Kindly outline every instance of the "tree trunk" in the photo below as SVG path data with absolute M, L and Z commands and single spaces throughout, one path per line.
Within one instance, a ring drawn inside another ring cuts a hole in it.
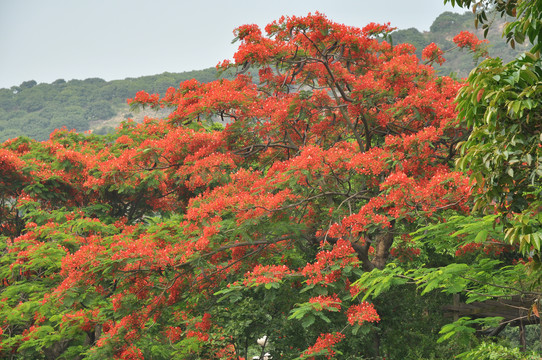
M 390 250 L 393 244 L 395 235 L 394 231 L 395 220 L 391 220 L 391 227 L 386 232 L 375 235 L 373 239 L 371 239 L 362 245 L 358 243 L 352 242 L 352 245 L 357 254 L 358 258 L 362 263 L 362 269 L 367 272 L 371 271 L 375 268 L 382 269 L 385 267 L 390 254 Z M 374 247 L 374 255 L 371 261 L 369 255 L 369 249 L 371 245 Z
M 393 245 L 394 235 L 393 231 L 391 229 L 388 232 L 377 236 L 378 241 L 374 247 L 375 249 L 375 255 L 372 262 L 376 268 L 381 269 L 385 267 L 387 260 L 389 256 L 389 251 L 392 245 Z
M 380 358 L 380 335 L 376 329 L 372 332 L 374 332 L 373 352 L 375 358 Z
M 522 320 L 520 320 L 519 329 L 519 340 L 521 347 L 521 351 L 525 352 L 526 350 L 526 336 L 525 325 Z
M 454 308 L 458 308 L 460 305 L 460 295 L 458 294 L 453 294 L 453 306 Z M 453 318 L 454 322 L 458 320 L 459 318 L 459 314 L 458 312 L 454 312 Z

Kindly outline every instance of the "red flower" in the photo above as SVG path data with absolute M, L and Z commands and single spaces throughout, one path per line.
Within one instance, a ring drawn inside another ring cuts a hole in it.
M 309 303 L 315 304 L 314 305 L 314 309 L 319 310 L 328 310 L 335 309 L 340 310 L 342 301 L 341 300 L 335 293 L 333 296 L 326 296 L 320 295 L 320 296 L 309 299 Z
M 442 65 L 445 61 L 446 60 L 442 57 L 443 53 L 443 51 L 434 43 L 430 43 L 422 52 L 422 59 L 430 62 L 435 61 L 440 65 Z
M 245 274 L 246 279 L 242 282 L 246 286 L 257 286 L 263 284 L 272 283 L 281 281 L 283 277 L 291 273 L 290 269 L 284 265 L 266 265 L 256 265 L 252 271 Z
M 480 51 L 482 56 L 487 56 L 487 50 L 481 47 L 483 44 L 487 44 L 489 42 L 486 40 L 480 40 L 473 34 L 467 31 L 462 31 L 453 38 L 453 42 L 460 48 L 468 48 L 472 51 Z
M 328 359 L 334 358 L 335 352 L 332 347 L 346 337 L 344 334 L 337 332 L 333 333 L 321 334 L 316 341 L 314 345 L 310 347 L 302 354 L 301 359 L 315 359 L 313 355 L 326 354 Z
M 347 312 L 348 322 L 353 326 L 356 324 L 362 325 L 365 322 L 377 322 L 381 320 L 373 305 L 365 301 L 360 304 L 351 306 Z

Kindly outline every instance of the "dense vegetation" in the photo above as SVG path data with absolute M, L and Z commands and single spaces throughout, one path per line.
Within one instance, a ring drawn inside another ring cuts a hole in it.
M 144 115 L 155 115 L 151 113 L 139 114 L 130 112 L 125 100 L 133 96 L 138 91 L 145 90 L 151 93 L 165 94 L 169 86 L 177 86 L 180 82 L 194 78 L 202 82 L 209 82 L 215 80 L 218 74 L 215 68 L 181 73 L 166 73 L 159 75 L 106 82 L 101 79 L 71 80 L 67 82 L 61 79 L 50 84 L 42 83 L 38 84 L 31 80 L 9 89 L 0 89 L 0 141 L 25 135 L 38 140 L 46 140 L 51 132 L 64 126 L 82 132 L 89 130 L 102 134 L 112 131 L 114 127 L 127 118 L 135 118 L 140 122 Z M 434 22 L 429 32 L 421 33 L 417 29 L 397 30 L 391 34 L 394 44 L 411 43 L 417 48 L 416 53 L 421 60 L 421 50 L 434 41 L 443 50 L 452 49 L 455 45 L 452 41 L 453 36 L 463 30 L 473 30 L 473 15 L 469 12 L 462 15 L 455 13 L 447 12 L 440 15 Z M 434 64 L 441 75 L 467 76 L 477 62 L 468 51 L 447 53 L 447 62 L 441 66 Z M 505 20 L 497 18 L 493 27 L 487 36 L 490 41 L 489 54 L 493 57 L 500 57 L 507 63 L 519 53 L 508 47 L 502 39 L 499 30 Z
M 302 17 L 281 17 L 262 30 L 255 25 L 244 25 L 234 30 L 239 46 L 233 62 L 225 61 L 219 69 L 258 69 L 257 82 L 247 73 L 206 83 L 190 79 L 160 95 L 139 90 L 129 101 L 132 108 L 168 108 L 172 114 L 139 122 L 127 121 L 106 136 L 58 130 L 43 142 L 21 137 L 0 144 L 0 358 L 14 359 L 270 359 L 336 359 L 540 359 L 540 324 L 542 225 L 542 117 L 540 38 L 542 1 L 495 0 L 478 4 L 477 21 L 485 27 L 489 12 L 518 16 L 503 29 L 509 42 L 529 41 L 535 46 L 509 63 L 486 58 L 464 82 L 437 74 L 429 64 L 445 62 L 445 53 L 433 42 L 422 50 L 422 64 L 411 44 L 390 45 L 390 26 L 371 23 L 362 29 L 335 23 L 318 13 Z M 451 38 L 456 50 L 483 57 L 486 43 L 466 31 Z M 472 0 L 450 0 L 468 8 Z M 509 340 L 516 335 L 519 347 Z

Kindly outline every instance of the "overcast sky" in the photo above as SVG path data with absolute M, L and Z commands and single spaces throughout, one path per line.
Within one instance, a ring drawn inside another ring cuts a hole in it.
M 415 27 L 421 31 L 428 30 L 434 19 L 444 11 L 461 12 L 465 10 L 443 5 L 443 0 L 239 0 L 190 0 L 0 0 L 0 88 L 7 88 L 29 80 L 49 83 L 61 78 L 66 80 L 96 77 L 111 80 L 170 72 L 197 70 L 213 66 L 225 59 L 231 59 L 235 49 L 231 42 L 233 38 L 232 30 L 239 25 L 256 23 L 262 27 L 283 15 L 294 15 L 303 16 L 316 11 L 326 14 L 332 21 L 362 27 L 370 22 L 389 22 L 400 29 Z

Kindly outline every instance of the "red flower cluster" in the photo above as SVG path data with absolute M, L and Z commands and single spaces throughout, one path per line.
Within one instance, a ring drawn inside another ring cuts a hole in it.
M 203 316 L 201 321 L 196 323 L 195 324 L 194 326 L 198 329 L 202 331 L 207 331 L 210 329 L 211 325 L 211 314 L 207 313 L 206 312 Z
M 234 31 L 234 35 L 236 35 L 240 41 L 241 40 L 242 40 L 249 36 L 251 36 L 255 38 L 259 38 L 262 34 L 260 29 L 257 25 L 253 24 L 249 24 L 251 25 L 243 25 L 239 27 Z
M 62 319 L 61 328 L 69 325 L 73 325 L 78 326 L 81 330 L 86 331 L 90 331 L 96 324 L 98 320 L 98 317 L 100 310 L 96 309 L 92 311 L 79 310 L 72 313 L 68 313 L 63 315 Z
M 465 255 L 469 253 L 473 253 L 484 245 L 480 244 L 481 243 L 468 243 L 459 247 L 456 251 L 455 256 L 460 256 Z
M 360 304 L 351 306 L 348 310 L 347 313 L 348 322 L 353 326 L 357 324 L 361 325 L 365 322 L 377 322 L 381 320 L 376 310 L 372 304 L 364 301 Z
M 143 360 L 144 358 L 142 351 L 134 345 L 131 345 L 127 347 L 120 353 L 120 355 L 115 356 L 114 359 L 125 360 Z
M 514 248 L 514 246 L 497 241 L 493 239 L 489 241 L 484 243 L 467 243 L 462 245 L 457 248 L 455 255 L 458 257 L 466 255 L 470 253 L 474 253 L 480 250 L 487 255 L 495 257 L 499 257 L 502 253 L 512 251 Z
M 467 31 L 462 31 L 453 38 L 453 42 L 460 48 L 467 48 L 473 51 L 481 51 L 483 56 L 487 56 L 487 51 L 481 47 L 489 42 L 486 40 L 480 40 L 473 34 Z
M 321 295 L 317 297 L 310 298 L 309 303 L 313 304 L 313 308 L 316 310 L 328 310 L 333 309 L 340 310 L 342 301 L 337 295 L 336 293 L 331 296 L 325 296 Z
M 317 339 L 314 345 L 310 347 L 302 354 L 301 359 L 315 359 L 315 355 L 326 355 L 327 359 L 331 359 L 335 356 L 335 352 L 333 349 L 334 346 L 343 339 L 346 338 L 344 334 L 337 332 L 333 333 L 321 334 Z
M 144 91 L 138 91 L 134 99 L 131 98 L 126 100 L 129 105 L 132 105 L 132 103 L 142 103 L 154 106 L 158 105 L 159 100 L 160 96 L 159 94 L 153 94 L 151 95 Z
M 369 23 L 369 24 L 362 28 L 362 32 L 368 36 L 373 35 L 377 35 L 386 34 L 391 32 L 395 30 L 396 28 L 390 26 L 390 23 L 382 24 L 375 23 L 373 22 L 374 23 Z
M 440 65 L 442 65 L 446 60 L 441 56 L 444 54 L 442 50 L 434 43 L 430 43 L 427 47 L 426 46 L 422 52 L 422 59 L 430 62 L 435 61 Z
M 258 286 L 264 284 L 270 283 L 279 282 L 287 275 L 291 273 L 291 270 L 285 265 L 256 265 L 252 271 L 246 273 L 243 283 L 244 286 Z
M 322 250 L 317 255 L 317 261 L 312 264 L 308 264 L 300 271 L 307 279 L 307 284 L 328 283 L 335 282 L 340 274 L 340 270 L 331 270 L 332 265 L 338 265 L 342 267 L 349 265 L 355 266 L 359 266 L 359 261 L 356 256 L 351 244 L 347 241 L 343 239 L 339 239 L 332 250 Z

